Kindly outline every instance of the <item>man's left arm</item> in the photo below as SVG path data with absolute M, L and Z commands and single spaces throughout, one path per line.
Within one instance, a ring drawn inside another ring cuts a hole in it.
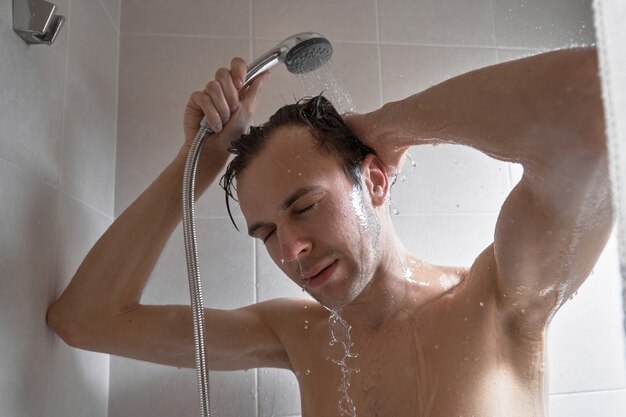
M 579 48 L 552 52 L 477 70 L 454 78 L 401 101 L 387 104 L 377 111 L 347 120 L 348 124 L 373 147 L 390 167 L 397 167 L 409 146 L 423 144 L 452 143 L 470 146 L 500 160 L 519 163 L 524 167 L 524 176 L 505 201 L 497 222 L 493 244 L 482 255 L 477 264 L 493 263 L 497 303 L 505 313 L 525 314 L 526 319 L 544 323 L 576 291 L 592 270 L 609 236 L 612 226 L 612 217 L 603 114 L 595 48 Z M 370 132 L 365 131 L 364 126 L 377 126 Z

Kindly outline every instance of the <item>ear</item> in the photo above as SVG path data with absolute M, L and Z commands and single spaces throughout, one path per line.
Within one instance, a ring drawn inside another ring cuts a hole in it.
M 379 207 L 385 203 L 389 187 L 388 176 L 384 165 L 380 159 L 374 154 L 370 154 L 366 156 L 361 164 L 364 186 L 369 194 L 374 207 Z

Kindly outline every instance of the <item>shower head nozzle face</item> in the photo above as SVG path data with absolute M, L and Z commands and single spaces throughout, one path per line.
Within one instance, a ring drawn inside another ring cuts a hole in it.
M 313 71 L 325 64 L 331 58 L 333 51 L 332 47 L 329 41 L 322 37 L 316 37 L 302 41 L 291 48 L 287 54 L 284 62 L 289 72 L 297 74 L 301 74 Z

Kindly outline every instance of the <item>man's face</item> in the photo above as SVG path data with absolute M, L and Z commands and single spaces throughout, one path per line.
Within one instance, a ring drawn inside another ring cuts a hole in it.
M 372 277 L 379 259 L 377 248 L 380 227 L 366 188 L 358 189 L 350 181 L 335 158 L 321 153 L 315 147 L 315 139 L 305 127 L 285 127 L 276 131 L 263 150 L 237 178 L 239 201 L 251 235 L 263 241 L 272 259 L 291 280 L 308 291 L 311 295 L 328 308 L 338 308 L 351 302 L 361 293 Z

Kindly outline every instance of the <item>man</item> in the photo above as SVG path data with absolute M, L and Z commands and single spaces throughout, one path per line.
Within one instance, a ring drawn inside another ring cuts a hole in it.
M 303 416 L 338 416 L 343 372 L 329 358 L 336 358 L 336 345 L 329 345 L 329 309 L 338 311 L 352 328 L 350 334 L 357 357 L 348 359 L 351 385 L 348 391 L 358 416 L 544 416 L 544 333 L 552 316 L 588 276 L 608 238 L 612 224 L 603 123 L 595 50 L 588 48 L 553 52 L 473 71 L 367 114 L 339 117 L 320 97 L 282 110 L 267 125 L 239 138 L 248 126 L 266 75 L 258 79 L 239 97 L 238 92 L 247 68 L 241 59 L 233 59 L 230 69 L 221 68 L 203 91 L 192 94 L 185 115 L 185 146 L 152 185 L 119 217 L 89 253 L 65 292 L 49 311 L 48 324 L 71 346 L 176 366 L 194 367 L 190 307 L 140 305 L 141 292 L 165 243 L 181 218 L 180 190 L 185 157 L 203 114 L 216 134 L 205 142 L 196 186 L 198 194 L 207 189 L 227 162 L 231 144 L 236 155 L 222 183 L 228 189 L 236 179 L 237 194 L 249 233 L 264 242 L 271 257 L 290 279 L 304 288 L 319 302 L 296 299 L 277 299 L 229 311 L 206 309 L 208 360 L 211 369 L 231 370 L 274 366 L 292 370 L 299 380 Z M 410 145 L 454 143 L 473 147 L 497 159 L 522 163 L 525 175 L 505 201 L 497 223 L 494 240 L 468 269 L 430 265 L 409 254 L 395 236 L 387 205 L 390 183 Z

